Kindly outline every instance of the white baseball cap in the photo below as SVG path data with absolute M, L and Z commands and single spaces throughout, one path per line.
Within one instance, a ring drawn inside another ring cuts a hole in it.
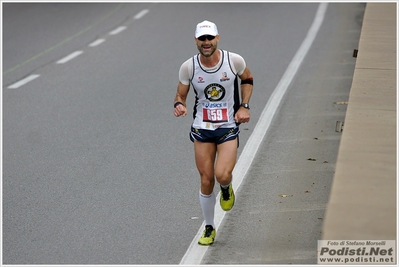
M 217 36 L 218 34 L 218 32 L 216 24 L 212 22 L 206 20 L 202 22 L 197 24 L 195 34 L 195 38 L 197 38 L 203 35 L 208 35 Z

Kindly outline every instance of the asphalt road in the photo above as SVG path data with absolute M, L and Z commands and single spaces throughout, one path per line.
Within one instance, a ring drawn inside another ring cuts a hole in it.
M 252 132 L 268 99 L 304 38 L 313 20 L 318 4 L 246 4 L 208 3 L 165 4 L 160 3 L 56 4 L 3 4 L 3 264 L 178 264 L 203 221 L 198 201 L 199 180 L 188 135 L 191 116 L 176 119 L 173 115 L 173 100 L 178 80 L 178 70 L 182 62 L 197 52 L 193 38 L 196 23 L 208 18 L 217 24 L 221 35 L 220 48 L 239 53 L 244 57 L 255 78 L 255 88 L 251 102 L 251 122 L 241 127 L 240 154 Z M 274 167 L 273 176 L 279 170 L 291 170 L 300 167 L 286 158 L 299 148 L 304 157 L 312 157 L 320 149 L 329 151 L 326 179 L 331 179 L 340 137 L 331 132 L 323 146 L 315 146 L 307 138 L 323 137 L 310 132 L 300 147 L 295 146 L 296 134 L 309 131 L 309 120 L 296 117 L 299 113 L 311 115 L 326 108 L 337 109 L 331 101 L 344 100 L 349 91 L 354 63 L 351 53 L 358 40 L 364 4 L 330 4 L 321 31 L 308 58 L 291 87 L 304 89 L 290 90 L 267 138 L 253 166 Z M 237 205 L 237 212 L 227 216 L 237 217 L 218 231 L 218 242 L 248 240 L 232 252 L 230 246 L 213 246 L 204 261 L 208 263 L 243 263 L 260 261 L 283 262 L 279 259 L 254 256 L 242 262 L 229 256 L 245 254 L 245 249 L 266 255 L 263 250 L 247 247 L 256 227 L 274 232 L 274 243 L 286 239 L 279 235 L 296 227 L 269 212 L 261 227 L 244 221 L 245 207 L 260 205 L 256 212 L 265 212 L 275 199 L 257 199 L 253 186 L 266 181 L 254 175 L 244 183 L 237 195 L 243 199 Z M 321 183 L 320 198 L 315 198 L 313 203 L 320 213 L 327 199 L 331 180 Z M 290 180 L 281 179 L 274 186 L 273 193 L 292 195 L 286 189 L 292 185 Z M 317 236 L 320 223 L 312 217 L 308 231 L 314 240 Z M 302 236 L 290 247 L 290 251 L 301 251 L 307 238 Z M 336 117 L 324 117 L 319 123 L 333 129 Z M 294 187 L 298 189 L 311 181 L 297 178 Z M 239 236 L 222 234 L 233 227 Z M 343 118 L 344 108 L 334 115 Z M 305 225 L 307 217 L 297 211 Z M 192 91 L 188 106 L 194 104 Z M 283 200 L 305 201 L 291 197 Z M 271 172 L 259 168 L 258 173 Z M 292 123 L 284 122 L 288 115 Z M 287 145 L 283 140 L 294 141 Z M 284 146 L 271 148 L 272 144 Z M 231 251 L 217 251 L 224 248 Z

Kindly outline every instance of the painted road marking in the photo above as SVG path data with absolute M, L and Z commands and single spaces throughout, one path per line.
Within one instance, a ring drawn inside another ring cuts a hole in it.
M 103 18 L 87 28 L 81 31 L 73 36 L 68 38 L 60 43 L 52 47 L 15 67 L 6 71 L 3 74 L 10 72 L 31 61 L 41 56 L 47 52 L 57 47 L 66 42 L 83 33 L 97 24 L 101 21 L 106 18 L 115 11 L 121 7 L 121 4 L 115 9 L 113 10 Z M 33 74 L 7 87 L 9 89 L 16 89 L 37 78 L 41 76 L 37 74 Z M 57 61 L 56 64 L 63 64 L 75 58 L 84 53 L 83 51 L 76 51 Z M 149 11 L 149 9 L 145 9 L 134 15 L 134 19 L 138 20 L 145 16 Z M 121 26 L 108 33 L 111 35 L 115 35 L 123 31 L 128 27 L 125 26 Z M 95 47 L 105 42 L 105 39 L 98 39 L 88 45 L 90 47 Z
M 123 31 L 128 27 L 125 26 L 119 26 L 119 27 L 115 29 L 108 34 L 112 35 L 115 35 Z
M 83 51 L 76 51 L 72 53 L 65 57 L 61 59 L 56 62 L 58 64 L 62 64 L 66 63 L 71 60 L 75 58 L 83 53 Z
M 75 34 L 67 38 L 59 43 L 55 45 L 36 55 L 22 63 L 2 73 L 4 74 L 11 72 L 32 61 L 44 55 L 53 50 L 70 41 L 78 36 L 79 36 L 91 29 L 96 25 L 98 25 L 98 24 L 106 19 L 118 10 L 124 5 L 126 4 L 122 3 L 121 3 L 117 6 L 107 14 L 99 19 L 99 20 L 89 26 Z
M 138 20 L 139 19 L 140 19 L 146 15 L 149 11 L 149 9 L 145 9 L 141 11 L 134 16 L 134 19 Z
M 319 30 L 324 18 L 329 3 L 321 3 L 318 7 L 314 20 L 305 38 L 273 92 L 262 113 L 255 127 L 253 132 L 247 142 L 233 171 L 233 187 L 235 191 L 237 191 L 252 163 L 254 156 L 263 140 L 280 103 L 284 95 L 297 72 L 304 58 L 308 52 Z M 201 236 L 205 226 L 205 221 L 200 228 L 182 259 L 179 265 L 199 265 L 208 249 L 208 246 L 201 246 L 197 244 L 198 240 Z M 220 225 L 226 212 L 221 209 L 220 205 L 215 205 L 215 228 L 217 229 Z
M 104 42 L 105 42 L 105 39 L 97 39 L 97 40 L 89 44 L 89 47 L 94 47 L 99 45 Z
M 8 89 L 15 89 L 20 87 L 35 79 L 39 77 L 41 75 L 35 74 L 33 74 L 29 76 L 9 86 L 8 85 Z

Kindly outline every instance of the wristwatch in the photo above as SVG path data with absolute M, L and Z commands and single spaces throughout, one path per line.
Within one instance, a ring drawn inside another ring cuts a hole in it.
M 250 108 L 249 109 L 249 104 L 247 103 L 243 103 L 239 106 L 241 106 L 249 110 Z

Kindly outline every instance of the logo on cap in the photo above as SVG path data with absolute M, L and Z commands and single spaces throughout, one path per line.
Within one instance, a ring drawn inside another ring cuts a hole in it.
M 197 25 L 195 33 L 195 37 L 197 38 L 202 35 L 210 35 L 214 36 L 218 35 L 218 33 L 217 26 L 212 22 L 206 20 L 202 22 L 197 24 Z

